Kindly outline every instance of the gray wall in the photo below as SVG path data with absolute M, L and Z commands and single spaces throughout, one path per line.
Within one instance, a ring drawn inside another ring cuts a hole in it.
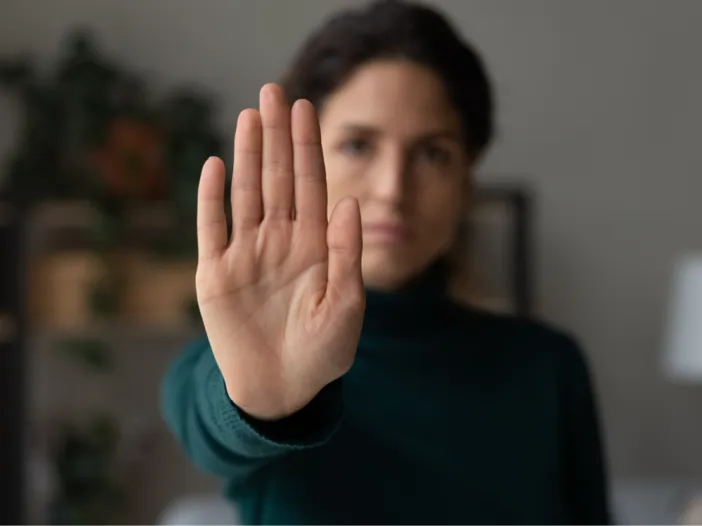
M 605 421 L 612 468 L 617 475 L 702 475 L 702 389 L 669 386 L 657 371 L 671 263 L 683 251 L 702 248 L 702 210 L 695 207 L 702 192 L 700 133 L 702 81 L 701 36 L 702 4 L 699 0 L 589 0 L 449 0 L 440 2 L 469 37 L 483 50 L 496 81 L 500 106 L 500 138 L 482 170 L 486 181 L 491 173 L 526 174 L 538 190 L 538 298 L 541 315 L 576 332 L 591 356 Z M 221 127 L 230 133 L 239 110 L 256 103 L 258 86 L 275 78 L 306 31 L 339 5 L 354 3 L 337 0 L 253 1 L 217 0 L 122 1 L 114 0 L 3 0 L 0 10 L 0 53 L 31 51 L 47 61 L 55 56 L 61 35 L 76 23 L 88 23 L 96 29 L 106 49 L 153 79 L 155 87 L 194 81 L 212 88 L 221 99 Z M 10 147 L 15 121 L 10 101 L 0 98 L 0 156 Z

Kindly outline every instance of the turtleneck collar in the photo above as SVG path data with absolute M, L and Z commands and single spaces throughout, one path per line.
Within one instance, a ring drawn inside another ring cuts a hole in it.
M 398 290 L 390 292 L 366 289 L 366 308 L 362 333 L 362 339 L 370 339 L 374 341 L 390 339 L 403 339 L 417 336 L 438 330 L 447 322 L 447 308 L 450 303 L 448 296 L 448 285 L 449 271 L 448 266 L 442 259 L 434 263 L 419 276 Z

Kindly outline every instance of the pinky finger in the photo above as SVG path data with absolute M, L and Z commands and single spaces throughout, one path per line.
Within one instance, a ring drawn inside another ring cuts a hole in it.
M 198 257 L 200 261 L 211 259 L 221 254 L 227 245 L 227 225 L 224 206 L 225 180 L 225 168 L 221 159 L 212 156 L 203 165 L 198 189 L 197 210 L 197 223 Z

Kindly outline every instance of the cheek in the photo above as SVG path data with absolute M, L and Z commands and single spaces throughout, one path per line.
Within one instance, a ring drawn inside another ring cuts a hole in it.
M 424 239 L 429 242 L 443 245 L 452 241 L 461 219 L 462 209 L 461 189 L 452 187 L 440 188 L 435 188 L 435 191 L 427 191 L 422 194 L 421 209 L 421 222 Z

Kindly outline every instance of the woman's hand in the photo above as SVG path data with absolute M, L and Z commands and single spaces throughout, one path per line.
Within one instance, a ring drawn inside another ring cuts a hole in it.
M 250 108 L 239 115 L 235 137 L 232 188 L 233 236 L 228 240 L 224 206 L 225 169 L 221 159 L 211 158 L 203 165 L 198 194 L 198 264 L 196 278 L 197 297 L 205 329 L 231 400 L 248 414 L 261 419 L 278 419 L 298 411 L 311 401 L 323 387 L 344 374 L 352 365 L 361 329 L 365 300 L 361 270 L 362 241 L 359 206 L 353 197 L 342 200 L 327 219 L 327 189 L 318 118 L 310 102 L 298 100 L 290 111 L 281 88 L 269 83 L 260 92 L 260 112 Z

